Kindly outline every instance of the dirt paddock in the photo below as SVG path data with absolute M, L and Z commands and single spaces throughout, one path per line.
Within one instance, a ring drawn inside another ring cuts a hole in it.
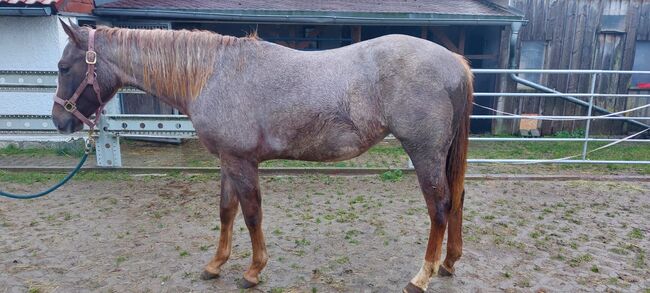
M 138 177 L 116 180 L 76 180 L 44 199 L 21 201 L 0 199 L 0 292 L 238 292 L 237 283 L 250 262 L 250 240 L 240 214 L 236 220 L 233 253 L 220 278 L 209 281 L 200 280 L 199 274 L 214 252 L 218 233 L 218 179 L 181 175 L 160 177 Z M 597 182 L 469 181 L 467 185 L 464 234 L 465 248 L 454 278 L 434 278 L 429 285 L 429 292 L 490 292 L 495 291 L 524 292 L 611 291 L 650 292 L 650 276 L 647 255 L 650 244 L 650 183 L 624 182 Z M 383 181 L 377 176 L 352 177 L 308 176 L 262 178 L 264 228 L 270 260 L 262 275 L 262 283 L 251 292 L 398 292 L 419 269 L 425 249 L 429 222 L 415 176 L 409 175 L 396 182 Z M 2 183 L 2 187 L 17 191 L 29 191 L 43 186 Z

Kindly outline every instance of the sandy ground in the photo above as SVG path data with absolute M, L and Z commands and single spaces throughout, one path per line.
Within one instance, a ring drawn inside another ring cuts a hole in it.
M 250 241 L 240 214 L 236 221 L 233 253 L 220 278 L 209 281 L 199 280 L 200 271 L 214 253 L 218 232 L 218 180 L 182 174 L 168 177 L 139 177 L 124 181 L 75 181 L 43 199 L 23 201 L 0 199 L 0 292 L 239 292 L 236 284 L 250 262 Z M 608 182 L 583 182 L 471 181 L 467 183 L 464 255 L 457 265 L 457 276 L 453 278 L 433 278 L 429 292 L 526 292 L 609 291 L 650 292 L 650 269 L 647 255 L 650 241 L 650 183 Z M 298 177 L 263 177 L 262 182 L 264 205 L 264 225 L 270 259 L 262 275 L 262 283 L 251 292 L 398 292 L 419 269 L 428 234 L 428 216 L 414 176 L 409 175 L 396 182 L 384 182 L 377 176 L 355 177 L 302 176 Z M 1 183 L 2 187 L 17 191 L 27 191 L 43 187 Z

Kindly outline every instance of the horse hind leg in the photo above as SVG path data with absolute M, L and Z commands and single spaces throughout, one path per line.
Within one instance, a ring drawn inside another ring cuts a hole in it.
M 442 249 L 442 244 L 448 220 L 449 213 L 451 206 L 449 189 L 445 171 L 446 163 L 446 149 L 435 152 L 429 148 L 420 148 L 410 147 L 406 143 L 404 146 L 413 161 L 420 186 L 425 199 L 431 224 L 428 242 L 423 264 L 421 268 L 417 274 L 404 289 L 404 292 L 410 293 L 417 292 L 425 292 L 432 277 L 438 273 Z M 432 152 L 423 153 L 429 150 Z
M 447 253 L 444 261 L 438 273 L 441 276 L 452 276 L 454 273 L 454 263 L 461 257 L 463 244 L 462 235 L 462 207 L 464 200 L 464 196 L 465 192 L 463 191 L 461 198 L 461 206 L 459 210 L 450 212 L 448 226 Z

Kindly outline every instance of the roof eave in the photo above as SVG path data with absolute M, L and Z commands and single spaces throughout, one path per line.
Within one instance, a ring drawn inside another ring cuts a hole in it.
M 0 7 L 0 16 L 48 16 L 52 15 L 52 7 Z
M 483 15 L 468 15 L 421 13 L 373 13 L 339 12 L 292 11 L 242 10 L 213 11 L 203 10 L 163 9 L 141 9 L 107 8 L 101 7 L 93 10 L 94 14 L 101 16 L 121 16 L 174 19 L 245 22 L 268 23 L 296 23 L 354 25 L 441 25 L 445 24 L 498 25 L 508 25 L 514 22 L 520 22 L 524 21 L 523 17 L 517 15 L 507 16 Z

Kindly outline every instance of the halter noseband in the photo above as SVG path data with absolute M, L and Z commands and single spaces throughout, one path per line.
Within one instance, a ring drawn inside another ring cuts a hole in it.
M 95 29 L 90 29 L 88 39 L 88 49 L 85 55 L 85 61 L 87 64 L 87 70 L 85 79 L 81 83 L 70 99 L 66 100 L 54 95 L 54 102 L 60 105 L 68 112 L 72 114 L 84 123 L 89 126 L 91 130 L 97 125 L 102 110 L 105 105 L 101 98 L 99 85 L 96 78 L 95 65 L 97 61 L 97 54 L 94 48 Z M 96 111 L 94 121 L 92 121 L 83 115 L 77 108 L 76 104 L 79 97 L 89 84 L 92 86 L 100 105 Z

